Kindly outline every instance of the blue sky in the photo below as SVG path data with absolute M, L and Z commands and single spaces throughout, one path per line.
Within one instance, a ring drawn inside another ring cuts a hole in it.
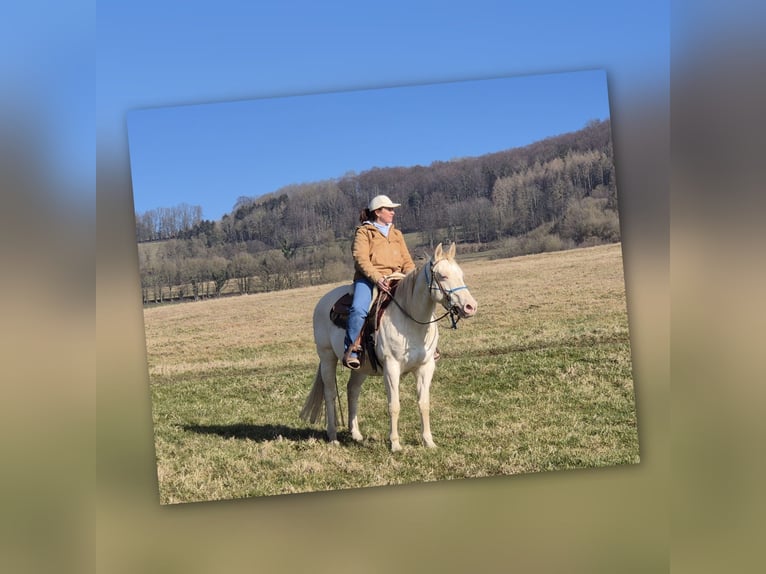
M 241 196 L 268 192 L 288 183 L 340 176 L 345 170 L 362 170 L 374 165 L 410 165 L 503 149 L 581 127 L 589 119 L 608 115 L 603 80 L 607 76 L 613 121 L 619 121 L 619 110 L 669 88 L 669 2 L 654 0 L 638 3 L 616 3 L 605 0 L 520 2 L 477 0 L 472 2 L 394 1 L 376 5 L 344 1 L 320 3 L 301 0 L 286 2 L 135 2 L 98 2 L 96 128 L 99 157 L 132 162 L 135 206 L 138 211 L 183 202 L 203 205 L 205 218 L 217 218 Z M 505 114 L 494 113 L 504 93 L 479 86 L 490 78 L 509 78 Z M 567 81 L 572 87 L 558 90 Z
M 551 136 L 579 129 L 589 120 L 609 118 L 607 79 L 603 70 L 343 92 L 131 111 L 127 117 L 135 207 L 138 212 L 185 203 L 202 206 L 204 218 L 218 219 L 230 210 L 239 196 L 259 196 L 289 184 L 336 178 L 350 171 L 360 172 L 375 167 L 425 165 L 458 157 L 475 156 L 520 146 Z

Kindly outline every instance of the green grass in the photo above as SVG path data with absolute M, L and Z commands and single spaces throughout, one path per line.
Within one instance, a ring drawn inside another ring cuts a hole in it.
M 413 377 L 402 379 L 400 430 L 404 451 L 391 455 L 387 437 L 389 423 L 382 378 L 368 378 L 360 400 L 360 425 L 366 441 L 357 445 L 344 428 L 339 434 L 340 446 L 325 442 L 323 425 L 305 424 L 297 417 L 318 366 L 311 333 L 312 305 L 330 285 L 149 309 L 145 313 L 156 452 L 161 501 L 172 503 L 294 493 L 629 464 L 638 462 L 638 439 L 620 245 L 600 247 L 494 261 L 470 261 L 463 265 L 469 287 L 480 304 L 474 319 L 460 321 L 455 332 L 442 323 L 440 347 L 442 354 L 431 389 L 431 422 L 437 450 L 421 447 Z M 346 422 L 345 386 L 348 370 L 337 369 Z

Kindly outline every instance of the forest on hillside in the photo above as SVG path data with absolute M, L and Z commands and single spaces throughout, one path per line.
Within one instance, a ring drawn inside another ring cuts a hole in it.
M 279 289 L 350 279 L 353 273 L 349 246 L 360 211 L 374 195 L 385 194 L 403 205 L 396 213 L 395 225 L 404 233 L 412 253 L 432 248 L 439 242 L 457 242 L 459 252 L 487 251 L 501 257 L 620 241 L 615 170 L 609 120 L 593 121 L 579 131 L 548 138 L 530 145 L 475 157 L 433 162 L 430 166 L 375 168 L 359 173 L 348 173 L 336 179 L 287 186 L 261 197 L 239 197 L 232 210 L 218 221 L 202 220 L 199 207 L 184 205 L 135 214 L 143 301 L 149 303 Z

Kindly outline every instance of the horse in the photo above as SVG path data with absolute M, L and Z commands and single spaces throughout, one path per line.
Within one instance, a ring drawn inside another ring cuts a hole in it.
M 360 369 L 352 370 L 347 385 L 349 429 L 353 440 L 359 442 L 364 438 L 359 429 L 358 416 L 358 401 L 362 384 L 369 375 L 382 376 L 385 384 L 390 418 L 390 431 L 389 436 L 391 452 L 402 450 L 398 429 L 398 420 L 400 412 L 399 385 L 402 376 L 412 372 L 416 381 L 417 398 L 420 415 L 422 440 L 426 448 L 435 448 L 430 426 L 430 387 L 435 368 L 435 356 L 439 335 L 437 322 L 448 315 L 452 320 L 452 327 L 456 327 L 457 320 L 474 316 L 478 305 L 465 284 L 463 272 L 455 260 L 456 246 L 453 242 L 447 252 L 440 243 L 429 260 L 404 276 L 400 281 L 388 306 L 382 316 L 375 337 L 374 349 L 378 365 L 377 370 L 369 356 Z M 316 305 L 313 314 L 314 341 L 320 361 L 313 383 L 300 414 L 304 421 L 316 422 L 324 407 L 326 412 L 327 438 L 330 443 L 337 443 L 335 400 L 337 363 L 344 354 L 344 330 L 331 320 L 330 312 L 335 302 L 354 287 L 342 284 L 322 296 Z M 437 304 L 446 310 L 440 317 L 436 316 Z

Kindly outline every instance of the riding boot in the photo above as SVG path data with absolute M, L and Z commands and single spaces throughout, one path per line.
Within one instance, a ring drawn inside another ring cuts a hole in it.
M 361 361 L 359 357 L 359 354 L 361 350 L 361 343 L 362 333 L 360 332 L 355 341 L 349 346 L 344 354 L 342 361 L 342 365 L 355 371 L 361 367 Z

